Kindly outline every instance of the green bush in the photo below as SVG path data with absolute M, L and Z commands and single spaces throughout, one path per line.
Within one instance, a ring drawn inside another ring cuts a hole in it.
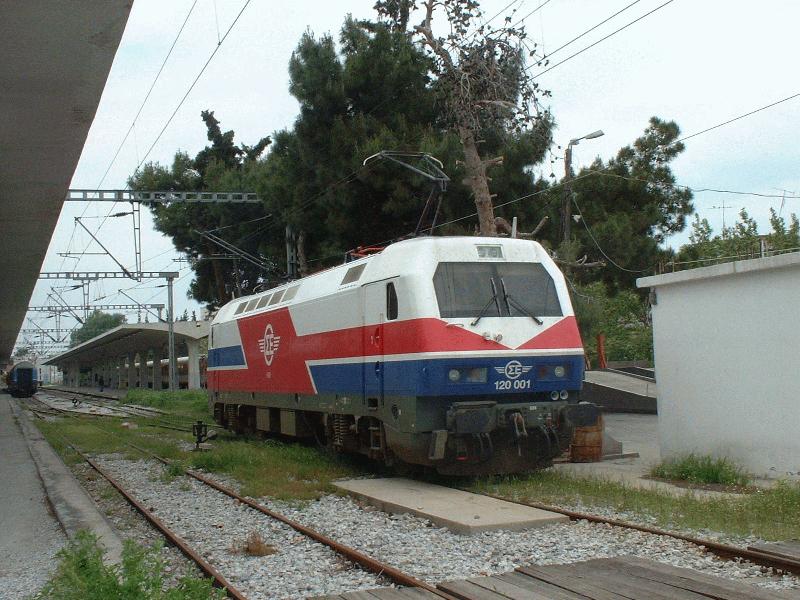
M 574 308 L 586 351 L 594 365 L 597 358 L 597 347 L 596 336 L 601 333 L 606 336 L 606 358 L 610 361 L 647 361 L 652 363 L 653 355 L 652 328 L 649 319 L 647 302 L 633 291 L 624 290 L 611 297 L 605 285 L 599 281 L 591 284 L 574 288 L 572 296 Z
M 204 600 L 225 598 L 224 592 L 212 587 L 211 580 L 186 577 L 181 579 L 176 586 L 165 590 L 164 567 L 159 554 L 160 547 L 146 548 L 129 540 L 125 542 L 121 565 L 107 565 L 103 563 L 103 551 L 94 535 L 86 531 L 77 533 L 76 539 L 71 541 L 58 553 L 59 563 L 53 576 L 37 597 L 43 600 Z
M 650 476 L 671 480 L 684 481 L 695 483 L 745 486 L 749 484 L 751 480 L 750 476 L 740 467 L 728 459 L 690 454 L 686 456 L 670 459 L 652 468 Z

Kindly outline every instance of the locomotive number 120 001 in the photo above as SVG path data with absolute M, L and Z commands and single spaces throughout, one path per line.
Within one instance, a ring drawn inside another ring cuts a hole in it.
M 498 390 L 523 390 L 531 388 L 531 380 L 501 380 L 495 382 L 495 389 Z

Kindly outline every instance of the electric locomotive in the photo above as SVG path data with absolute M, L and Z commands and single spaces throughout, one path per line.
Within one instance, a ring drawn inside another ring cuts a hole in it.
M 593 424 L 598 417 L 597 406 L 578 402 L 585 367 L 582 343 L 563 276 L 543 246 L 529 240 L 475 237 L 421 237 L 395 243 L 374 254 L 252 296 L 237 299 L 220 308 L 211 325 L 208 356 L 208 397 L 216 422 L 232 430 L 318 438 L 337 451 L 361 453 L 378 460 L 428 466 L 444 474 L 466 475 L 520 472 L 548 466 L 569 444 L 574 426 Z

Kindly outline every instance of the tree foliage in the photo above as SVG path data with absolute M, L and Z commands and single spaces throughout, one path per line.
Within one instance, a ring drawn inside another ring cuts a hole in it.
M 71 333 L 70 342 L 70 347 L 76 346 L 93 338 L 126 322 L 126 317 L 121 314 L 111 314 L 103 312 L 99 310 L 95 310 L 89 316 L 81 327 L 76 329 Z
M 225 240 L 250 253 L 259 254 L 263 246 L 259 231 L 267 217 L 261 204 L 174 204 L 155 204 L 151 206 L 156 229 L 170 236 L 176 249 L 187 255 L 192 262 L 196 276 L 190 287 L 190 295 L 197 300 L 215 306 L 225 302 L 233 294 L 249 293 L 268 276 L 260 268 L 246 261 L 220 257 L 225 251 L 197 233 L 212 230 Z M 200 151 L 193 160 L 186 152 L 177 152 L 170 168 L 156 163 L 148 163 L 128 180 L 132 190 L 230 191 L 252 191 L 258 165 L 258 159 L 272 141 L 268 135 L 251 147 L 244 144 L 234 145 L 234 131 L 222 132 L 213 111 L 204 111 L 200 114 L 207 128 L 207 136 L 211 144 Z
M 496 28 L 485 22 L 478 3 L 473 0 L 425 0 L 422 4 L 424 20 L 413 28 L 419 42 L 429 55 L 433 87 L 440 108 L 438 117 L 440 125 L 458 137 L 463 150 L 464 182 L 473 194 L 481 235 L 496 235 L 489 170 L 503 162 L 503 155 L 491 152 L 492 147 L 483 145 L 483 136 L 490 134 L 524 134 L 544 128 L 547 136 L 551 126 L 549 113 L 538 109 L 537 95 L 543 95 L 526 71 L 525 55 L 535 56 L 535 51 L 528 44 L 525 30 L 507 18 Z M 376 8 L 381 16 L 389 21 L 396 30 L 404 30 L 409 18 L 409 10 L 417 7 L 414 1 L 378 1 Z M 434 32 L 434 13 L 438 8 L 443 12 L 448 35 L 440 36 Z
M 150 163 L 130 179 L 132 189 L 233 190 L 257 191 L 264 200 L 264 206 L 236 205 L 231 206 L 179 205 L 153 207 L 157 229 L 172 237 L 175 247 L 192 258 L 195 278 L 190 290 L 192 297 L 215 306 L 225 301 L 238 284 L 244 293 L 280 276 L 279 269 L 266 275 L 241 262 L 234 269 L 232 263 L 208 258 L 219 251 L 194 231 L 219 229 L 218 235 L 249 252 L 266 256 L 276 265 L 284 265 L 286 226 L 297 234 L 302 275 L 341 260 L 347 250 L 397 239 L 413 232 L 431 188 L 430 182 L 393 163 L 374 160 L 364 167 L 364 159 L 385 149 L 429 154 L 441 159 L 451 180 L 438 217 L 442 233 L 472 233 L 474 206 L 469 187 L 464 184 L 465 170 L 460 139 L 443 124 L 432 74 L 432 61 L 404 30 L 385 22 L 358 21 L 347 17 L 337 39 L 305 32 L 289 62 L 290 91 L 299 103 L 299 114 L 292 127 L 274 133 L 252 148 L 234 144 L 234 132 L 222 132 L 212 112 L 202 113 L 211 144 L 193 158 L 179 151 L 170 167 Z M 483 131 L 483 148 L 506 159 L 494 169 L 493 190 L 499 200 L 509 200 L 546 187 L 532 175 L 532 167 L 542 160 L 549 146 L 551 121 L 543 120 L 525 131 L 506 131 L 499 127 Z M 516 206 L 504 213 L 510 218 L 520 208 Z
M 681 132 L 675 122 L 652 117 L 642 136 L 618 152 L 616 157 L 605 162 L 598 157 L 588 168 L 581 169 L 571 184 L 574 210 L 580 221 L 572 227 L 573 241 L 569 247 L 560 249 L 565 259 L 586 255 L 607 261 L 605 268 L 574 271 L 577 281 L 585 283 L 599 279 L 612 291 L 635 288 L 635 279 L 651 272 L 665 252 L 659 245 L 669 236 L 684 229 L 687 217 L 693 210 L 691 191 L 677 185 L 669 163 L 685 149 L 682 143 L 675 143 Z M 547 233 L 554 248 L 559 245 L 557 228 L 549 228 Z M 549 209 L 552 218 L 557 219 L 558 202 L 554 197 Z
M 788 250 L 800 250 L 800 222 L 795 214 L 790 215 L 788 224 L 774 209 L 770 208 L 770 231 L 765 234 L 759 234 L 757 224 L 743 207 L 739 213 L 738 219 L 732 226 L 726 227 L 719 233 L 715 235 L 707 219 L 701 219 L 697 214 L 691 226 L 690 243 L 681 247 L 675 259 L 676 267 L 699 267 L 726 261 L 757 257 L 766 254 Z
M 605 337 L 606 358 L 611 361 L 653 361 L 652 329 L 647 302 L 632 290 L 621 291 L 614 295 L 609 295 L 606 286 L 603 282 L 598 281 L 576 288 L 573 294 L 573 302 L 585 349 L 592 362 L 596 365 L 597 357 L 597 336 L 602 333 Z

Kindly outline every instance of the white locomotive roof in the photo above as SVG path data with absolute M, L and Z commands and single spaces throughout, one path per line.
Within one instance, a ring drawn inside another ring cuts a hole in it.
M 241 297 L 226 304 L 217 313 L 213 322 L 218 323 L 250 315 L 255 313 L 293 305 L 312 298 L 319 298 L 368 283 L 398 276 L 432 277 L 437 265 L 441 262 L 499 261 L 510 262 L 539 262 L 552 269 L 556 268 L 551 258 L 541 245 L 535 241 L 506 238 L 467 236 L 449 236 L 445 237 L 420 237 L 401 241 L 386 247 L 383 251 L 319 272 L 260 293 Z M 499 258 L 493 250 L 484 251 L 486 255 L 480 256 L 478 248 L 501 248 Z

